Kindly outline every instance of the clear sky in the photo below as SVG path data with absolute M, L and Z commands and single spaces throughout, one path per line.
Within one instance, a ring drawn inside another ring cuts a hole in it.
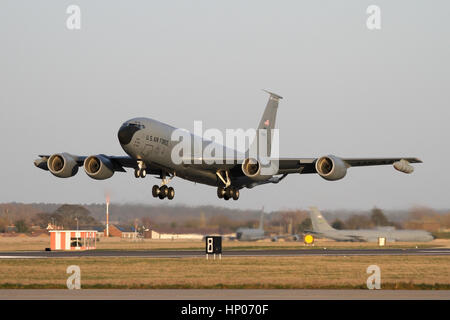
M 117 139 L 117 130 L 123 121 L 138 116 L 154 118 L 172 125 L 193 130 L 193 120 L 203 120 L 204 128 L 247 128 L 257 126 L 268 96 L 259 89 L 269 89 L 283 96 L 277 118 L 281 141 L 280 156 L 313 157 L 330 154 L 346 157 L 416 156 L 424 161 L 411 176 L 399 173 L 391 167 L 351 168 L 343 180 L 329 183 L 316 175 L 291 175 L 278 185 L 266 185 L 250 190 L 242 190 L 240 201 L 217 200 L 216 189 L 177 179 L 173 181 L 177 197 L 167 205 L 186 204 L 209 204 L 242 208 L 304 208 L 313 204 L 323 209 L 343 208 L 407 208 L 414 205 L 425 205 L 437 208 L 450 208 L 449 131 L 450 109 L 450 1 L 260 1 L 184 1 L 37 1 L 3 0 L 0 5 L 0 202 L 102 202 L 106 192 L 111 193 L 112 202 L 151 203 L 162 202 L 151 197 L 151 186 L 159 181 L 151 177 L 136 180 L 131 171 L 126 174 L 118 173 L 106 181 L 91 180 L 82 170 L 72 179 L 59 179 L 33 166 L 36 155 L 67 151 L 78 155 L 105 154 L 124 155 Z M 68 30 L 66 9 L 71 3 L 81 7 L 81 30 Z M 371 3 L 381 7 L 381 30 L 368 30 L 366 9 Z

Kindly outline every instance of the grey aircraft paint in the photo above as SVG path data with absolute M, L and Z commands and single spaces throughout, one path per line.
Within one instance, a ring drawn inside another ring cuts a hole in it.
M 300 236 L 296 234 L 286 234 L 271 236 L 265 234 L 264 225 L 264 211 L 263 209 L 260 216 L 260 220 L 258 228 L 241 228 L 237 229 L 236 234 L 236 239 L 242 241 L 254 241 L 266 239 L 270 239 L 273 241 L 277 241 L 280 239 L 291 239 L 294 241 L 298 241 L 300 238 Z
M 384 238 L 389 242 L 393 242 L 397 241 L 402 242 L 424 242 L 433 240 L 433 236 L 428 232 L 421 230 L 397 230 L 392 227 L 380 227 L 377 229 L 343 230 L 338 230 L 331 227 L 316 207 L 310 207 L 310 216 L 312 224 L 312 230 L 308 232 L 322 237 L 332 239 L 338 241 L 371 242 L 377 242 L 379 238 Z
M 241 241 L 252 241 L 261 240 L 267 238 L 265 235 L 264 227 L 264 212 L 261 212 L 259 227 L 257 228 L 241 228 L 237 229 L 236 234 L 236 238 Z
M 112 177 L 115 172 L 126 172 L 125 168 L 134 168 L 136 178 L 143 178 L 148 174 L 154 175 L 162 181 L 160 186 L 154 185 L 152 191 L 154 197 L 173 199 L 174 195 L 174 189 L 167 186 L 171 178 L 176 177 L 216 187 L 218 197 L 227 200 L 232 199 L 237 200 L 240 194 L 239 190 L 243 188 L 252 188 L 259 185 L 270 183 L 278 183 L 290 174 L 307 174 L 316 173 L 326 180 L 331 181 L 342 179 L 346 174 L 348 168 L 356 166 L 392 165 L 396 170 L 406 173 L 410 173 L 414 170 L 410 163 L 421 163 L 420 159 L 403 157 L 391 158 L 341 158 L 332 155 L 310 158 L 272 158 L 256 159 L 248 157 L 248 152 L 243 153 L 229 149 L 221 145 L 215 145 L 223 150 L 223 155 L 215 159 L 197 158 L 193 149 L 195 144 L 199 144 L 203 150 L 212 143 L 194 135 L 187 133 L 189 139 L 193 142 L 191 152 L 192 156 L 183 154 L 183 159 L 190 161 L 177 164 L 172 160 L 172 152 L 179 142 L 170 140 L 176 128 L 153 119 L 140 117 L 125 121 L 118 131 L 118 139 L 123 149 L 129 156 L 109 156 L 104 154 L 91 156 L 79 156 L 66 153 L 59 153 L 51 155 L 41 155 L 34 163 L 36 167 L 49 171 L 54 175 L 61 178 L 67 178 L 76 175 L 79 167 L 83 166 L 86 173 L 93 179 L 102 180 Z M 272 130 L 275 126 L 276 115 L 281 96 L 269 92 L 269 99 L 257 129 L 267 136 L 267 150 L 271 150 L 272 144 Z M 263 175 L 262 167 L 268 169 Z M 207 160 L 221 160 L 213 163 Z M 230 162 L 229 154 L 233 155 Z

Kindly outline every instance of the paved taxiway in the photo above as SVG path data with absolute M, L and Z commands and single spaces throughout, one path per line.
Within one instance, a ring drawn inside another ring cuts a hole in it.
M 358 289 L 350 290 L 344 289 L 340 290 L 316 289 L 274 289 L 270 290 L 240 289 L 128 289 L 124 290 L 118 289 L 84 289 L 78 290 L 56 289 L 2 289 L 0 292 L 0 300 L 346 300 L 350 299 L 393 300 L 416 299 L 450 300 L 450 290 L 368 290 Z
M 265 256 L 269 257 L 284 256 L 368 256 L 391 255 L 413 255 L 418 256 L 436 255 L 443 256 L 450 255 L 450 248 L 416 249 L 395 249 L 382 248 L 378 249 L 311 249 L 289 250 L 232 250 L 223 252 L 223 257 L 238 257 L 242 256 L 251 257 Z M 0 259 L 35 258 L 59 258 L 82 257 L 142 257 L 165 258 L 182 258 L 205 257 L 204 251 L 181 250 L 92 250 L 88 251 L 63 251 L 59 252 L 53 251 L 28 251 L 0 252 Z

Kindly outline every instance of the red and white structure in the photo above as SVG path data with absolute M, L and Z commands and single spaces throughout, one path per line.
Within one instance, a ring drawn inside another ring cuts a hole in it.
M 90 250 L 96 248 L 96 239 L 97 231 L 93 230 L 50 230 L 50 250 Z

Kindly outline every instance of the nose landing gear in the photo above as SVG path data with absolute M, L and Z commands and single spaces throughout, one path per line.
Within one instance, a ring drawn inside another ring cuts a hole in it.
M 145 169 L 135 169 L 135 174 L 134 172 L 135 178 L 145 178 L 147 173 Z
M 134 174 L 136 179 L 137 178 L 145 178 L 147 174 L 146 170 L 146 166 L 144 162 L 142 161 L 138 161 L 138 168 L 136 168 Z

